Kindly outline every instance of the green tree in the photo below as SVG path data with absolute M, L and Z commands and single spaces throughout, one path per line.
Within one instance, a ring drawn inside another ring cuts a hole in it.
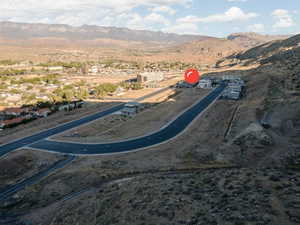
M 63 99 L 68 102 L 72 101 L 75 95 L 74 94 L 73 90 L 65 90 L 63 94 Z
M 14 89 L 10 90 L 10 93 L 15 94 L 20 94 L 21 92 L 21 91 L 17 89 Z
M 36 100 L 36 96 L 33 92 L 32 94 L 24 94 L 22 97 L 23 101 L 27 104 L 31 104 L 35 102 Z
M 87 99 L 89 95 L 88 89 L 85 87 L 80 87 L 76 95 L 77 98 L 80 99 Z
M 137 83 L 132 83 L 131 86 L 132 89 L 135 90 L 139 90 L 143 88 L 141 83 L 139 82 L 135 82 Z

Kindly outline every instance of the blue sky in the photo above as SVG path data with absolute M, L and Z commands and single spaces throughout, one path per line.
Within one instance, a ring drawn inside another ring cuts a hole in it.
M 0 6 L 0 20 L 5 21 L 50 23 L 67 24 L 75 26 L 80 26 L 84 24 L 95 25 L 125 27 L 133 29 L 142 29 L 167 32 L 173 32 L 183 34 L 198 34 L 222 37 L 235 32 L 247 32 L 251 31 L 255 32 L 271 34 L 295 34 L 300 33 L 300 0 L 191 0 L 61 0 L 57 1 L 49 0 L 11 0 L 9 1 L 1 1 Z

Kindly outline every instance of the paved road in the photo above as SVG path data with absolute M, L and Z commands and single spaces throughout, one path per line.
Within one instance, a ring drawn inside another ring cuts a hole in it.
M 46 130 L 30 136 L 20 139 L 4 145 L 0 145 L 0 157 L 12 151 L 29 145 L 33 143 L 44 139 L 57 134 L 64 132 L 68 130 L 76 127 L 90 122 L 98 119 L 120 110 L 121 109 L 122 109 L 125 103 L 124 103 L 101 112 L 96 113 L 68 123 Z M 137 99 L 135 100 L 137 101 L 141 101 L 143 100 L 154 96 L 165 91 L 166 90 L 170 88 L 168 87 L 167 87 L 154 92 Z
M 29 178 L 21 182 L 16 184 L 9 187 L 5 190 L 1 190 L 0 195 L 0 201 L 2 201 L 6 199 L 14 194 L 19 191 L 23 189 L 27 186 L 34 184 L 38 182 L 43 178 L 47 176 L 54 171 L 62 168 L 71 162 L 77 157 L 74 156 L 68 156 L 66 159 L 62 160 L 59 161 L 55 163 L 48 168 Z
M 216 99 L 224 89 L 226 85 L 222 83 L 219 87 L 214 90 L 204 98 L 187 110 L 164 128 L 158 131 L 147 136 L 141 137 L 134 139 L 130 140 L 111 143 L 95 144 L 89 144 L 71 143 L 61 142 L 49 140 L 42 140 L 31 145 L 30 147 L 49 151 L 62 153 L 69 154 L 88 155 L 99 154 L 106 154 L 128 152 L 162 143 L 171 139 L 175 137 L 179 134 L 202 112 Z

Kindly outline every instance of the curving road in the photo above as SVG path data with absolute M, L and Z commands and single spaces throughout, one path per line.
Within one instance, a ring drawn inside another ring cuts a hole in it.
M 118 142 L 95 144 L 72 143 L 48 140 L 42 140 L 31 145 L 30 147 L 43 150 L 62 153 L 67 154 L 84 155 L 107 154 L 127 152 L 134 151 L 138 149 L 144 148 L 163 143 L 175 137 L 185 130 L 197 116 L 207 108 L 211 104 L 216 100 L 224 89 L 226 85 L 222 84 L 214 90 L 209 94 L 197 103 L 180 115 L 174 120 L 166 126 L 158 131 L 149 135 L 129 140 L 122 141 Z
M 227 84 L 222 84 L 209 94 L 184 112 L 169 124 L 158 131 L 145 136 L 123 141 L 110 143 L 94 144 L 87 144 L 75 143 L 61 142 L 49 140 L 46 140 L 46 138 L 65 131 L 90 122 L 115 112 L 123 108 L 124 103 L 104 111 L 67 123 L 41 132 L 28 137 L 23 138 L 7 144 L 0 146 L 0 157 L 12 151 L 26 146 L 35 149 L 67 154 L 84 155 L 107 154 L 127 152 L 160 144 L 174 138 L 186 129 L 197 116 L 216 100 L 224 89 Z M 139 99 L 139 100 L 151 97 L 161 92 L 166 91 L 163 89 L 145 96 Z
M 82 118 L 77 120 L 66 123 L 50 129 L 43 131 L 40 132 L 27 137 L 22 138 L 9 143 L 8 144 L 0 145 L 0 157 L 10 152 L 23 147 L 28 146 L 36 142 L 57 134 L 64 132 L 68 130 L 79 126 L 93 121 L 110 114 L 116 112 L 120 110 L 124 107 L 124 103 L 111 108 L 107 110 L 96 113 Z M 137 99 L 136 100 L 136 101 L 140 101 L 149 98 L 165 91 L 170 88 L 168 87 L 167 87 L 154 92 Z

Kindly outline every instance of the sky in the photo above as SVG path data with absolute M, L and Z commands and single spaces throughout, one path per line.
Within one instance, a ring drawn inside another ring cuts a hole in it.
M 73 26 L 90 25 L 125 27 L 132 29 L 160 31 L 169 33 L 188 34 L 195 34 L 224 37 L 231 33 L 242 32 L 256 32 L 266 34 L 296 34 L 300 33 L 300 0 L 57 0 L 7 0 L 0 2 L 0 21 L 28 22 L 33 23 L 64 24 L 68 24 Z

